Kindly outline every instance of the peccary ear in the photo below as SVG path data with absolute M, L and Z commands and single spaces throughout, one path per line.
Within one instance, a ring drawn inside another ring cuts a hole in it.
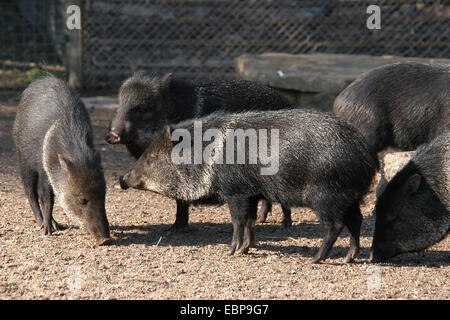
M 409 177 L 404 186 L 404 190 L 406 194 L 410 194 L 416 192 L 419 188 L 421 181 L 421 177 L 419 174 L 415 174 L 410 177 Z
M 163 135 L 166 140 L 170 140 L 171 142 L 171 138 L 172 130 L 169 125 L 166 125 L 163 130 Z
M 178 141 L 172 141 L 172 135 L 173 129 L 168 125 L 167 125 L 164 127 L 163 134 L 165 141 L 168 141 L 168 146 L 169 144 L 171 148 L 180 142 Z
M 184 142 L 185 137 L 177 135 L 175 137 L 171 137 L 174 132 L 173 128 L 172 128 L 168 125 L 166 125 L 163 130 L 163 134 L 162 135 L 165 142 L 166 140 L 166 146 L 171 150 L 177 145 Z M 177 139 L 177 138 L 180 140 L 172 140 L 172 138 Z
M 409 195 L 410 195 L 418 190 L 421 182 L 422 178 L 419 174 L 414 174 L 407 178 L 404 182 L 399 188 L 396 194 L 395 199 L 391 200 L 394 204 L 394 208 L 400 206 L 408 200 Z M 389 210 L 385 215 L 386 221 L 392 220 L 399 215 L 400 211 L 396 210 Z
M 58 159 L 62 169 L 63 169 L 64 172 L 69 173 L 71 172 L 72 165 L 71 163 L 68 159 L 64 158 L 64 156 L 60 154 L 58 154 Z
M 169 73 L 164 75 L 161 81 L 161 88 L 166 88 L 170 85 L 170 81 L 171 82 L 173 78 L 173 74 L 171 73 Z

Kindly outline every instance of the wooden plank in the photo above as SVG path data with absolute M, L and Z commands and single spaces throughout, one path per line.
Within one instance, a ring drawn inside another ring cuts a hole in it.
M 329 92 L 335 94 L 339 93 L 346 86 L 358 76 L 364 72 L 368 71 L 382 65 L 399 62 L 414 61 L 429 63 L 439 63 L 450 64 L 450 59 L 438 59 L 410 57 L 355 55 L 347 54 L 300 54 L 296 55 L 277 53 L 268 53 L 259 55 L 242 55 L 235 60 L 235 66 L 238 77 L 247 80 L 259 82 L 274 87 L 282 89 L 304 92 Z
M 244 52 L 245 49 L 258 48 L 266 48 L 276 46 L 286 48 L 294 48 L 298 47 L 307 48 L 328 47 L 338 49 L 350 45 L 356 49 L 360 47 L 365 49 L 378 48 L 383 48 L 387 46 L 397 49 L 408 48 L 425 48 L 430 47 L 446 49 L 449 45 L 445 43 L 440 43 L 433 41 L 411 41 L 407 43 L 386 44 L 378 42 L 379 38 L 371 41 L 363 41 L 359 44 L 355 45 L 354 41 L 345 41 L 345 39 L 340 39 L 336 42 L 326 41 L 313 41 L 309 40 L 299 41 L 293 41 L 289 42 L 277 40 L 241 41 L 231 41 L 225 42 L 214 39 L 201 41 L 197 39 L 179 40 L 144 40 L 140 39 L 136 40 L 115 38 L 117 39 L 105 39 L 92 41 L 97 47 L 99 44 L 115 46 L 128 46 L 130 51 L 132 47 L 139 48 L 146 53 L 145 47 L 155 46 L 160 48 L 163 47 L 169 49 L 172 47 L 216 47 L 221 50 L 224 48 L 242 48 Z M 85 47 L 89 48 L 89 43 L 85 43 Z
M 161 18 L 159 17 L 150 19 L 145 16 L 139 17 L 117 16 L 119 17 L 107 16 L 91 16 L 85 22 L 95 25 L 130 23 L 134 25 L 148 25 L 155 26 L 159 25 L 164 26 L 175 24 L 200 25 L 208 25 L 213 24 L 238 26 L 243 25 L 255 24 L 260 25 L 283 25 L 292 24 L 305 25 L 309 24 L 316 25 L 346 25 L 342 28 L 347 28 L 353 25 L 365 24 L 367 16 L 359 13 L 354 15 L 347 15 L 340 17 L 332 17 L 315 18 L 311 17 L 293 18 L 277 18 L 255 17 L 249 17 L 243 23 L 242 19 L 232 19 L 219 17 L 215 18 L 177 17 L 179 18 Z M 388 16 L 381 18 L 384 25 L 403 25 L 408 26 L 412 25 L 433 24 L 438 24 L 450 21 L 448 17 L 443 17 L 427 16 L 422 18 L 404 17 L 406 16 L 393 17 Z

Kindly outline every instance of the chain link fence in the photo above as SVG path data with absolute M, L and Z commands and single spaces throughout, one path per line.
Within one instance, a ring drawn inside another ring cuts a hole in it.
M 31 0 L 0 0 L 0 90 L 15 89 L 22 88 L 41 75 L 47 70 L 64 78 L 66 70 L 65 66 L 67 62 L 65 52 L 65 46 L 67 42 L 67 36 L 64 30 L 64 17 L 65 7 L 62 1 L 48 0 L 35 1 Z
M 234 59 L 243 54 L 257 54 L 267 52 L 304 53 L 337 53 L 450 58 L 450 6 L 448 1 L 415 1 L 395 0 L 373 1 L 332 0 L 119 0 L 79 0 L 82 16 L 81 78 L 83 87 L 116 90 L 122 81 L 136 70 L 142 69 L 159 74 L 173 72 L 179 77 L 194 80 L 235 77 Z M 1 73 L 10 70 L 8 63 L 45 63 L 49 66 L 63 66 L 67 63 L 62 44 L 66 41 L 64 28 L 65 6 L 70 1 L 54 0 L 39 0 L 41 7 L 34 11 L 22 10 L 23 2 L 37 5 L 37 1 L 4 1 L 0 3 L 2 37 L 0 43 Z M 365 26 L 368 18 L 367 7 L 372 4 L 378 5 L 381 10 L 381 30 L 370 30 Z M 15 82 L 0 76 L 0 88 L 10 85 L 22 85 L 27 81 Z M 57 31 L 54 27 L 60 26 L 61 30 Z M 34 14 L 34 19 L 27 17 Z
M 209 78 L 230 78 L 234 76 L 234 59 L 243 53 L 256 54 L 266 52 L 311 53 L 315 52 L 433 57 L 450 57 L 449 40 L 449 29 L 450 7 L 439 1 L 375 1 L 381 9 L 381 30 L 369 30 L 366 26 L 367 15 L 366 10 L 374 1 L 349 1 L 327 0 L 302 1 L 292 0 L 174 0 L 170 1 L 154 0 L 147 1 L 133 0 L 112 1 L 92 0 L 85 3 L 84 11 L 83 52 L 83 83 L 88 86 L 119 86 L 121 81 L 137 69 L 143 69 L 158 73 L 175 72 L 178 76 L 194 80 Z

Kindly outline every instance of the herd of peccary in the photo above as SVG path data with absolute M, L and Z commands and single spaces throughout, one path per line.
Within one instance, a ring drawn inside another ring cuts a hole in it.
M 264 222 L 274 203 L 280 203 L 283 213 L 283 226 L 288 227 L 292 224 L 290 207 L 310 207 L 316 215 L 324 231 L 323 243 L 311 262 L 323 261 L 327 258 L 334 243 L 345 226 L 350 233 L 350 246 L 344 261 L 350 262 L 358 255 L 362 219 L 359 202 L 368 191 L 376 172 L 380 169 L 377 152 L 389 146 L 404 150 L 417 150 L 407 164 L 389 181 L 379 185 L 374 211 L 376 221 L 370 257 L 372 262 L 384 261 L 400 253 L 423 250 L 444 238 L 450 230 L 450 137 L 449 124 L 450 102 L 450 69 L 448 65 L 426 64 L 409 62 L 383 66 L 363 74 L 339 94 L 334 103 L 334 114 L 307 109 L 293 105 L 273 89 L 254 82 L 239 80 L 192 83 L 178 79 L 171 74 L 160 77 L 138 71 L 124 82 L 119 93 L 119 108 L 104 139 L 111 144 L 123 144 L 137 160 L 131 169 L 118 180 L 122 189 L 133 188 L 153 191 L 177 201 L 176 221 L 171 229 L 176 232 L 187 230 L 189 206 L 199 204 L 227 204 L 231 215 L 233 234 L 229 253 L 246 253 L 255 243 L 255 222 Z M 65 213 L 77 220 L 92 234 L 100 245 L 112 244 L 105 208 L 105 183 L 99 154 L 94 147 L 92 130 L 88 113 L 78 96 L 65 82 L 52 76 L 46 76 L 30 84 L 22 95 L 13 130 L 22 182 L 37 223 L 49 234 L 62 227 L 51 217 L 55 194 Z M 258 201 L 262 207 L 257 214 Z

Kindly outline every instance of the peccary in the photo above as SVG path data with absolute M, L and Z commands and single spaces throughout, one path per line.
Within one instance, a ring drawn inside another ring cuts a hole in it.
M 416 149 L 420 145 L 428 142 L 449 128 L 450 100 L 450 69 L 448 65 L 431 65 L 413 62 L 398 63 L 382 66 L 363 74 L 338 95 L 334 103 L 334 113 L 357 129 L 377 151 L 389 146 L 395 147 L 407 151 Z
M 106 186 L 101 164 L 100 154 L 95 151 L 93 143 L 93 135 L 89 116 L 83 104 L 74 91 L 63 81 L 51 76 L 46 76 L 35 81 L 28 86 L 23 93 L 14 123 L 13 134 L 16 147 L 20 172 L 25 191 L 37 223 L 43 227 L 45 235 L 62 228 L 52 217 L 55 193 L 65 213 L 85 226 L 89 232 L 97 241 L 99 245 L 106 245 L 111 243 L 109 227 L 105 210 L 105 194 Z
M 292 107 L 291 103 L 271 88 L 254 82 L 241 80 L 221 81 L 216 81 L 198 84 L 194 84 L 174 78 L 171 73 L 161 77 L 153 77 L 141 71 L 135 74 L 124 82 L 120 89 L 119 96 L 119 109 L 110 124 L 110 129 L 104 140 L 112 144 L 120 143 L 125 144 L 129 152 L 136 158 L 140 156 L 164 125 L 207 115 L 218 110 L 226 111 L 231 113 L 249 110 L 275 110 Z M 177 207 L 176 220 L 172 228 L 175 231 L 186 230 L 188 225 L 188 205 L 181 200 L 177 200 Z M 263 199 L 258 221 L 264 222 L 272 207 L 270 203 Z M 288 226 L 292 224 L 289 208 L 283 208 L 284 216 L 283 225 Z
M 264 198 L 272 202 L 277 202 L 287 209 L 293 206 L 306 206 L 314 210 L 326 233 L 321 247 L 312 261 L 316 262 L 326 259 L 334 242 L 345 224 L 350 232 L 350 249 L 344 261 L 350 262 L 358 253 L 360 228 L 362 220 L 359 204 L 361 197 L 367 192 L 378 165 L 377 153 L 371 150 L 361 135 L 353 128 L 330 114 L 304 109 L 224 114 L 216 113 L 200 119 L 186 121 L 176 125 L 165 127 L 161 135 L 150 145 L 128 173 L 119 179 L 123 189 L 130 187 L 153 191 L 175 199 L 181 199 L 187 203 L 207 201 L 226 202 L 230 210 L 233 227 L 233 237 L 229 254 L 236 252 L 246 253 L 253 244 L 257 201 Z M 204 157 L 210 154 L 214 161 L 201 161 L 202 149 Z M 183 136 L 182 142 L 170 141 L 178 139 Z M 186 160 L 180 163 L 179 156 Z M 215 142 L 207 144 L 213 137 Z
M 406 252 L 423 250 L 440 240 L 448 234 L 450 225 L 450 131 L 447 131 L 428 144 L 420 147 L 405 166 L 392 179 L 385 187 L 383 191 L 377 198 L 374 212 L 376 219 L 375 229 L 370 256 L 372 262 L 384 261 L 396 255 Z

